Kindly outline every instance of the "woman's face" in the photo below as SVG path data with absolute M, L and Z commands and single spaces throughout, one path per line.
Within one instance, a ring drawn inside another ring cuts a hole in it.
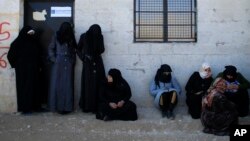
M 211 72 L 211 69 L 209 68 L 207 68 L 203 70 L 206 72 L 209 73 Z
M 113 80 L 112 76 L 108 75 L 107 78 L 108 82 L 111 83 L 113 82 Z

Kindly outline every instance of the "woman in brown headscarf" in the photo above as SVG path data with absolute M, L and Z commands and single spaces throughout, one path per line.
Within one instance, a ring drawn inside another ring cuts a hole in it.
M 233 124 L 237 124 L 238 120 L 238 114 L 235 105 L 231 102 L 225 97 L 224 93 L 226 89 L 226 81 L 222 78 L 217 78 L 208 90 L 208 95 L 207 95 L 203 98 L 202 105 L 201 121 L 204 127 L 203 132 L 206 133 L 218 135 L 220 136 L 229 135 L 229 127 Z

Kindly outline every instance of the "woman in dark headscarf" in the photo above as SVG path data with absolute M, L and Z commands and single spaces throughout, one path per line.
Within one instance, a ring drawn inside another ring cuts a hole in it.
M 174 116 L 173 111 L 178 99 L 177 95 L 181 93 L 181 88 L 178 82 L 175 77 L 171 72 L 172 72 L 172 70 L 169 65 L 165 64 L 163 64 L 157 71 L 154 81 L 153 80 L 150 86 L 150 92 L 151 94 L 154 98 L 154 103 L 156 107 L 161 109 L 163 118 L 164 117 L 167 116 L 167 118 L 174 119 Z
M 192 118 L 196 119 L 200 118 L 201 112 L 201 105 L 202 97 L 206 94 L 207 90 L 210 86 L 213 80 L 212 76 L 211 69 L 210 65 L 207 63 L 203 63 L 200 70 L 193 73 L 190 77 L 185 87 L 187 93 L 186 94 L 186 103 L 188 107 L 188 112 L 191 116 Z
M 239 114 L 239 116 L 243 117 L 248 115 L 249 113 L 249 97 L 247 89 L 249 89 L 250 88 L 250 84 L 249 82 L 241 73 L 237 72 L 237 68 L 235 66 L 229 65 L 230 66 L 225 66 L 225 70 L 223 72 L 219 73 L 217 77 L 222 77 L 226 80 L 227 88 L 225 92 L 225 96 L 231 101 L 236 104 L 237 109 Z
M 65 114 L 73 111 L 74 88 L 74 69 L 76 58 L 76 43 L 74 34 L 73 29 L 70 23 L 66 22 L 65 22 L 63 23 L 62 23 L 59 29 L 56 33 L 49 46 L 49 53 L 48 51 L 49 56 L 49 60 L 52 64 L 50 76 L 49 93 L 49 106 L 50 110 L 54 112 L 58 112 L 62 114 Z
M 108 75 L 107 79 L 102 86 L 100 90 L 99 97 L 99 101 L 100 103 L 98 107 L 99 107 L 99 111 L 97 112 L 96 117 L 97 119 L 108 120 L 137 120 L 137 116 L 136 107 L 135 103 L 129 100 L 131 97 L 131 91 L 129 86 L 127 82 L 123 78 L 120 71 L 117 69 L 110 69 L 108 73 Z
M 10 49 L 7 56 L 8 59 L 12 68 L 15 68 L 16 76 L 17 99 L 17 103 L 18 111 L 23 113 L 24 114 L 29 113 L 37 109 L 35 108 L 38 108 L 34 106 L 38 103 L 36 103 L 38 76 L 38 71 L 39 67 L 38 63 L 39 55 L 39 46 L 35 37 L 35 31 L 30 26 L 26 26 L 21 29 L 21 30 L 18 36 L 11 44 Z
M 98 97 L 98 93 L 101 81 L 105 80 L 105 71 L 103 61 L 101 55 L 104 51 L 104 44 L 103 37 L 100 26 L 96 24 L 93 24 L 86 33 L 82 34 L 79 41 L 78 46 L 77 52 L 79 57 L 82 61 L 83 65 L 82 71 L 81 86 L 81 93 L 80 102 L 79 104 L 83 112 L 96 112 L 97 108 Z
M 225 97 L 224 93 L 226 90 L 226 81 L 222 78 L 217 78 L 208 90 L 208 94 L 203 98 L 202 103 L 202 108 L 201 121 L 204 127 L 203 132 L 206 133 L 218 135 L 220 136 L 229 135 L 230 126 L 238 123 L 238 114 L 236 109 L 235 104 L 230 101 Z

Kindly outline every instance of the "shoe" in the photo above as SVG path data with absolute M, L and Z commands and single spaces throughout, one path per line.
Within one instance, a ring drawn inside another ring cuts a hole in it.
M 49 110 L 45 108 L 39 108 L 34 111 L 40 113 L 49 112 Z
M 25 116 L 29 116 L 32 115 L 32 112 L 22 112 L 21 114 Z
M 170 120 L 174 120 L 175 118 L 174 113 L 171 111 L 169 111 L 169 118 Z
M 166 111 L 162 111 L 162 115 L 163 119 L 164 117 L 168 117 L 168 112 Z
M 68 111 L 59 111 L 58 113 L 62 115 L 66 115 L 72 112 Z
M 210 129 L 205 127 L 203 130 L 203 132 L 209 134 L 213 134 L 213 131 Z
M 102 112 L 97 112 L 96 115 L 96 119 L 98 119 L 103 120 L 105 116 Z
M 221 132 L 214 132 L 214 135 L 221 136 L 229 136 L 229 132 L 223 131 L 219 131 Z
M 110 117 L 106 115 L 107 116 L 104 116 L 103 120 L 106 121 L 111 121 L 112 119 Z

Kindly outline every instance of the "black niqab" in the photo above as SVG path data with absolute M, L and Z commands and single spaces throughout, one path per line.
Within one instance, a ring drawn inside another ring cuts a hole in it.
M 155 78 L 155 83 L 158 87 L 159 86 L 159 82 L 168 83 L 170 82 L 172 77 L 171 74 L 172 70 L 170 66 L 166 64 L 163 64 L 157 71 Z M 166 74 L 167 73 L 169 74 Z
M 98 24 L 95 24 L 91 26 L 90 27 L 86 34 L 87 34 L 87 42 L 90 48 L 89 49 L 90 52 L 89 53 L 93 56 L 98 56 L 102 53 L 104 52 L 104 46 L 103 37 L 102 33 L 101 28 Z
M 57 39 L 61 45 L 62 44 L 65 43 L 72 44 L 73 47 L 76 48 L 76 42 L 75 37 L 71 24 L 69 22 L 65 22 L 63 23 L 62 23 L 58 31 L 57 32 Z
M 230 82 L 234 82 L 236 80 L 237 74 L 237 68 L 235 66 L 229 65 L 230 66 L 225 66 L 225 70 L 223 71 L 223 75 L 224 79 Z M 233 77 L 233 78 L 230 79 L 226 76 L 229 75 Z
M 112 84 L 113 86 L 117 86 L 117 85 L 121 84 L 123 79 L 121 73 L 118 69 L 113 69 L 115 68 L 111 69 L 110 69 L 108 73 L 112 78 L 113 80 Z

